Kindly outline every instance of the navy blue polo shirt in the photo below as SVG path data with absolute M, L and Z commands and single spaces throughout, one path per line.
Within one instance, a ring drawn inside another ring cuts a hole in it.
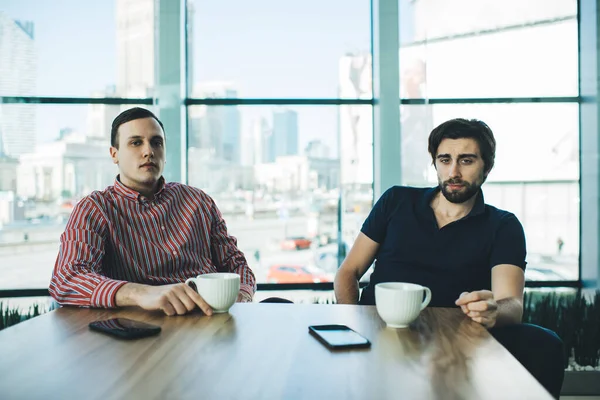
M 430 203 L 440 188 L 417 188 L 396 186 L 387 190 L 377 202 L 360 230 L 367 236 L 379 244 L 374 271 L 370 278 L 370 284 L 362 292 L 360 304 L 375 304 L 374 288 L 377 283 L 395 281 L 415 283 L 429 287 L 433 293 L 430 306 L 453 307 L 460 293 L 486 289 L 491 291 L 491 269 L 498 264 L 512 264 L 525 270 L 526 246 L 522 225 L 514 215 L 484 203 L 483 192 L 479 191 L 473 208 L 468 215 L 439 229 Z

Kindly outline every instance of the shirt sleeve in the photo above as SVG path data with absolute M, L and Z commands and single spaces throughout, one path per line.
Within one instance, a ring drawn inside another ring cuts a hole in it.
M 128 282 L 110 279 L 102 274 L 102 263 L 105 252 L 104 248 L 106 225 L 106 221 L 99 207 L 89 198 L 85 198 L 76 205 L 67 223 L 65 230 L 60 239 L 60 248 L 53 272 L 49 288 L 50 295 L 61 305 L 72 305 L 86 307 L 96 307 L 111 308 L 116 307 L 116 291 Z
M 236 273 L 240 275 L 240 292 L 242 296 L 242 301 L 251 302 L 256 290 L 256 281 L 255 276 L 248 265 L 244 255 L 237 246 L 237 242 L 236 238 L 228 234 L 226 224 L 220 211 L 211 198 L 211 253 L 213 262 L 219 271 Z
M 379 199 L 375 204 L 366 220 L 362 225 L 361 232 L 377 243 L 382 244 L 385 240 L 390 212 L 390 210 L 394 202 L 396 187 L 392 187 L 387 190 Z
M 501 218 L 499 226 L 496 232 L 496 236 L 493 245 L 490 260 L 490 269 L 501 264 L 508 264 L 517 266 L 525 270 L 526 266 L 526 242 L 523 228 L 520 222 L 514 214 L 508 213 Z

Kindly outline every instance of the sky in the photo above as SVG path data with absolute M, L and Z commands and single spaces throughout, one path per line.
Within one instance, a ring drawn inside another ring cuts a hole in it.
M 238 91 L 238 97 L 298 97 L 327 98 L 337 97 L 338 63 L 340 57 L 349 52 L 364 52 L 370 50 L 370 0 L 310 0 L 299 2 L 272 0 L 247 1 L 243 0 L 194 0 L 192 53 L 193 82 L 222 81 L 230 82 Z M 35 25 L 35 43 L 38 59 L 37 94 L 41 96 L 66 97 L 87 97 L 116 83 L 116 0 L 0 0 L 0 10 L 14 19 L 32 21 Z M 290 107 L 299 112 L 300 150 L 310 140 L 320 138 L 331 147 L 337 147 L 337 109 L 333 106 L 309 107 Z M 38 106 L 37 140 L 42 143 L 54 139 L 60 129 L 67 126 L 85 132 L 87 106 L 49 106 Z M 269 116 L 272 106 L 244 107 L 243 114 L 243 126 L 259 116 Z

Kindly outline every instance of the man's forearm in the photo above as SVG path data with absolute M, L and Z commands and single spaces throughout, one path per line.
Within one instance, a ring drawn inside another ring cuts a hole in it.
M 137 300 L 140 293 L 144 290 L 147 285 L 140 284 L 134 283 L 125 283 L 116 293 L 115 300 L 116 298 L 116 304 L 118 307 L 133 306 L 137 306 L 138 304 Z
M 495 327 L 517 324 L 521 323 L 522 319 L 523 311 L 523 305 L 521 300 L 517 298 L 512 297 L 503 299 L 497 301 L 498 307 L 498 313 L 496 321 Z
M 339 270 L 335 278 L 334 284 L 334 288 L 336 299 L 338 304 L 358 304 L 359 283 L 355 275 L 347 271 Z

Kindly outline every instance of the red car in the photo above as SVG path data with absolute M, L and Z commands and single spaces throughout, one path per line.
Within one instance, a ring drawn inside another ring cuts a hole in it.
M 331 282 L 333 277 L 318 270 L 310 269 L 307 267 L 298 265 L 282 264 L 277 264 L 271 266 L 267 274 L 267 283 L 310 283 Z
M 286 239 L 281 242 L 281 250 L 295 250 L 306 249 L 310 248 L 311 244 L 311 240 L 306 238 L 300 237 L 291 237 Z

